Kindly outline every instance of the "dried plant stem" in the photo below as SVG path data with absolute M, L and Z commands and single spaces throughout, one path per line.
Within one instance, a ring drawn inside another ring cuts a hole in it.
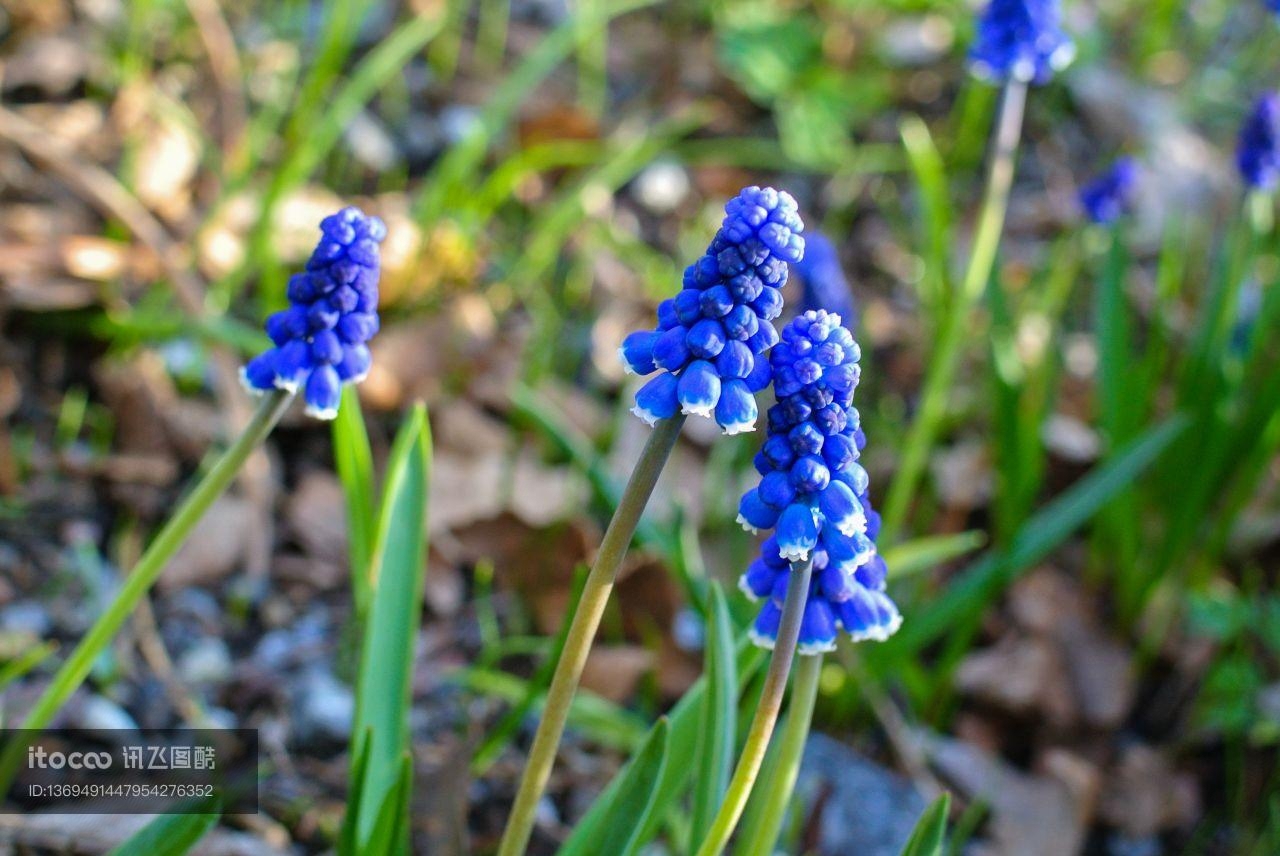
M 722 804 L 705 839 L 697 851 L 697 856 L 718 856 L 729 840 L 742 814 L 757 778 L 780 711 L 797 645 L 798 638 L 812 573 L 812 562 L 810 558 L 801 562 L 793 562 L 778 632 L 761 696 L 737 765 Z
M 613 587 L 618 569 L 631 542 L 644 509 L 679 435 L 685 416 L 677 416 L 657 422 L 623 493 L 602 542 L 573 615 L 562 653 L 552 678 L 543 712 L 499 850 L 499 856 L 519 856 L 526 848 L 534 825 L 536 810 L 549 778 L 572 701 L 578 686 L 594 638 Z

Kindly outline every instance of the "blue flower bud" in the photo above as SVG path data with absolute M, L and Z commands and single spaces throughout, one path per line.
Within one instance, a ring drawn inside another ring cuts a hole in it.
M 1015 81 L 1040 84 L 1048 82 L 1056 71 L 1061 70 L 1074 58 L 1075 50 L 1072 42 L 1062 30 L 1060 0 L 991 0 L 979 20 L 975 41 L 969 53 L 971 71 L 979 78 L 995 82 Z
M 627 371 L 641 375 L 649 374 L 656 370 L 656 365 L 654 359 L 654 346 L 659 336 L 656 332 L 646 331 L 636 331 L 626 337 L 620 349 L 620 356 Z
M 720 397 L 722 386 L 720 378 L 711 362 L 704 360 L 698 360 L 688 364 L 678 379 L 678 395 L 682 412 L 695 415 L 711 416 Z
M 758 407 L 753 394 L 744 380 L 734 377 L 729 377 L 722 381 L 721 393 L 714 412 L 715 421 L 721 426 L 725 434 L 730 435 L 752 431 L 758 416 Z
M 649 420 L 668 408 L 667 390 L 674 388 L 680 409 L 687 413 L 712 416 L 727 434 L 752 430 L 759 411 L 751 396 L 768 385 L 771 374 L 767 360 L 759 358 L 778 341 L 778 333 L 770 322 L 782 312 L 781 285 L 785 283 L 788 265 L 803 258 L 802 224 L 792 197 L 770 188 L 748 187 L 726 204 L 723 223 L 702 257 L 685 269 L 680 292 L 658 305 L 658 325 L 652 334 L 628 336 L 620 351 L 624 363 L 639 375 L 660 372 L 678 376 L 675 384 L 647 385 L 637 395 L 637 412 Z M 647 395 L 643 406 L 639 400 L 641 394 Z
M 1241 129 L 1237 151 L 1237 165 L 1248 187 L 1253 190 L 1272 191 L 1280 182 L 1280 93 L 1270 92 L 1260 97 Z
M 661 419 L 669 418 L 675 415 L 679 409 L 679 402 L 677 392 L 678 381 L 675 375 L 663 372 L 651 379 L 636 393 L 633 413 L 651 426 Z
M 807 505 L 793 503 L 783 509 L 776 526 L 776 534 L 781 555 L 790 561 L 798 561 L 808 558 L 817 545 L 819 529 L 818 523 L 812 510 Z
M 330 420 L 336 415 L 342 383 L 361 381 L 368 372 L 371 360 L 367 342 L 378 331 L 377 290 L 379 271 L 378 245 L 386 236 L 386 228 L 379 219 L 369 217 L 350 206 L 321 221 L 322 236 L 306 266 L 306 271 L 291 277 L 286 291 L 290 307 L 269 317 L 264 328 L 275 346 L 249 362 L 242 370 L 242 380 L 253 393 L 277 388 L 303 392 L 307 414 Z
M 768 505 L 760 496 L 757 490 L 753 489 L 745 493 L 740 501 L 739 510 L 737 521 L 745 528 L 752 531 L 756 531 L 773 528 L 777 523 L 780 511 Z
M 817 231 L 806 235 L 806 245 L 804 259 L 795 267 L 803 286 L 803 310 L 822 309 L 839 316 L 847 326 L 856 326 L 856 313 L 852 291 L 840 264 L 836 247 L 826 236 Z
M 1097 224 L 1109 224 L 1115 222 L 1131 204 L 1138 177 L 1138 165 L 1132 158 L 1123 157 L 1116 160 L 1109 169 L 1085 185 L 1080 192 L 1081 205 L 1090 221 Z

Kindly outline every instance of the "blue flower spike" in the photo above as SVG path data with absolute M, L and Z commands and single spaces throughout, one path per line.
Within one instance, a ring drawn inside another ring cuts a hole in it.
M 1001 83 L 1012 80 L 1023 83 L 1045 84 L 1051 80 L 1055 72 L 1065 68 L 1075 56 L 1074 44 L 1061 28 L 1061 0 L 991 0 L 978 21 L 976 38 L 969 52 L 970 70 L 980 79 Z
M 787 282 L 788 266 L 804 258 L 803 225 L 794 199 L 785 192 L 753 186 L 746 188 L 726 204 L 724 222 L 703 256 L 685 270 L 681 292 L 658 305 L 656 330 L 630 333 L 619 350 L 625 369 L 639 375 L 657 374 L 636 393 L 634 413 L 650 425 L 679 413 L 712 417 L 727 435 L 753 431 L 758 415 L 754 394 L 769 384 L 770 372 L 765 354 L 780 338 L 772 322 L 781 314 L 783 303 L 780 289 Z
M 1243 178 L 1250 189 L 1267 192 L 1274 190 L 1280 183 L 1280 93 L 1269 92 L 1260 97 L 1241 128 L 1237 152 L 1237 164 Z
M 747 595 L 764 603 L 750 634 L 756 644 L 771 649 L 776 639 L 792 561 L 813 560 L 813 574 L 802 620 L 798 651 L 808 655 L 833 650 L 840 632 L 855 641 L 888 639 L 901 625 L 901 614 L 885 592 L 886 569 L 874 546 L 881 521 L 868 502 L 869 480 L 858 460 L 866 441 L 852 400 L 859 376 L 860 349 L 837 315 L 813 309 L 790 321 L 770 357 L 777 402 L 768 412 L 768 436 L 754 463 L 762 481 L 743 496 L 738 521 L 750 530 L 775 529 L 762 545 L 761 555 L 740 578 L 740 586 Z
M 1104 225 L 1114 223 L 1131 205 L 1140 173 L 1138 165 L 1132 157 L 1120 157 L 1107 170 L 1082 187 L 1079 196 L 1081 205 L 1087 217 L 1092 223 Z
M 371 354 L 367 344 L 380 327 L 378 313 L 379 245 L 386 236 L 386 227 L 379 218 L 366 216 L 356 207 L 347 207 L 320 222 L 322 235 L 303 272 L 290 278 L 287 294 L 291 306 L 269 317 L 264 327 L 274 346 L 249 362 L 241 371 L 242 382 L 256 395 L 274 389 L 303 393 L 307 415 L 326 420 L 336 417 L 343 384 L 363 381 L 371 366 Z
M 841 316 L 846 327 L 852 329 L 858 324 L 852 290 L 841 266 L 836 246 L 822 233 L 812 231 L 805 237 L 805 256 L 795 267 L 803 286 L 803 309 L 823 309 Z

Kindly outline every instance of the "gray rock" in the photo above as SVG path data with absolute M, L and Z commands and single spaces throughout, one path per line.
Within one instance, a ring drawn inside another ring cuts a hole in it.
M 177 663 L 177 670 L 180 677 L 187 684 L 198 686 L 207 686 L 221 684 L 230 678 L 233 667 L 230 651 L 223 640 L 213 637 L 203 637 L 182 654 Z
M 28 601 L 11 604 L 0 611 L 0 631 L 12 633 L 23 633 L 38 637 L 46 637 L 52 626 L 52 621 L 47 611 L 40 604 Z
M 818 852 L 824 856 L 898 856 L 927 804 L 909 781 L 863 757 L 846 745 L 827 736 L 815 733 L 810 736 L 803 758 L 797 792 L 807 806 L 814 806 L 821 797 Z
M 348 741 L 354 718 L 355 703 L 351 689 L 326 670 L 314 667 L 303 674 L 293 689 L 291 707 L 292 730 L 294 741 L 301 745 L 343 745 Z
M 90 730 L 137 730 L 138 726 L 133 717 L 118 704 L 102 696 L 91 696 L 85 700 L 73 717 L 75 727 Z

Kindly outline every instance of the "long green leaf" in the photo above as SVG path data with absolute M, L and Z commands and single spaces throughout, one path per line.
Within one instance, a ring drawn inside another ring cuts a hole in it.
M 1122 449 L 1113 460 L 1084 477 L 1027 521 L 1005 552 L 987 554 L 950 585 L 944 595 L 906 621 L 898 635 L 889 644 L 913 651 L 954 629 L 960 620 L 980 617 L 982 611 L 1017 574 L 1043 558 L 1086 522 L 1113 497 L 1132 483 L 1187 427 L 1187 419 L 1175 416 L 1149 430 Z
M 950 793 L 943 793 L 923 813 L 902 851 L 901 856 L 942 856 L 945 841 L 946 825 L 950 804 Z
M 623 822 L 624 815 L 619 810 L 619 795 L 641 774 L 633 758 L 619 773 L 598 798 L 558 852 L 558 856 L 591 856 L 603 852 L 595 847 L 594 830 L 604 825 Z M 707 690 L 707 681 L 703 676 L 689 689 L 668 715 L 670 730 L 670 755 L 675 758 L 691 758 L 696 748 L 702 700 Z M 650 814 L 641 838 L 646 840 L 656 829 L 667 808 L 680 798 L 693 771 L 690 764 L 673 764 L 668 766 L 658 791 L 659 803 Z M 766 661 L 765 652 L 743 639 L 738 644 L 736 663 L 740 692 Z
M 125 841 L 110 851 L 108 856 L 182 856 L 190 851 L 201 838 L 216 824 L 221 814 L 221 802 L 216 796 L 201 800 L 198 804 L 199 813 L 160 815 Z
M 431 453 L 430 434 L 424 405 L 416 405 L 398 432 L 387 467 L 373 556 L 373 593 L 361 654 L 353 735 L 369 734 L 364 781 L 351 783 L 361 794 L 359 817 L 347 820 L 356 824 L 356 840 L 362 847 L 370 838 L 387 799 L 398 799 L 397 784 L 409 746 L 408 725 L 413 657 L 422 600 L 422 588 L 426 549 L 426 515 Z
M 734 630 L 727 602 L 722 589 L 717 583 L 712 583 L 711 588 L 704 672 L 708 681 L 700 709 L 697 752 L 694 758 L 694 767 L 699 773 L 693 793 L 690 840 L 699 841 L 703 839 L 725 794 L 732 770 L 734 744 L 737 731 L 737 680 L 734 650 Z
M 616 808 L 620 815 L 619 819 L 600 828 L 599 853 L 619 853 L 623 856 L 634 854 L 641 844 L 641 837 L 656 804 L 665 769 L 676 762 L 670 754 L 670 727 L 666 717 L 661 717 L 635 758 L 636 773 L 619 793 Z
M 351 580 L 358 619 L 362 621 L 367 612 L 372 589 L 370 574 L 376 515 L 374 496 L 372 452 L 355 385 L 346 385 L 343 390 L 339 413 L 333 424 L 334 457 L 345 500 Z

